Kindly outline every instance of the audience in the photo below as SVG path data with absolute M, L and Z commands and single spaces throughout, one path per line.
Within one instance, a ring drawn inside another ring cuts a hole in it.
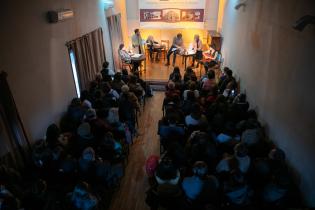
M 166 88 L 163 104 L 163 118 L 159 121 L 158 128 L 161 142 L 161 157 L 151 156 L 146 163 L 146 170 L 149 178 L 150 188 L 147 192 L 146 203 L 153 209 L 183 210 L 232 209 L 283 209 L 298 204 L 298 196 L 293 190 L 292 179 L 286 164 L 284 151 L 267 142 L 255 111 L 250 109 L 245 94 L 231 94 L 238 89 L 232 70 L 226 67 L 217 84 L 213 63 L 206 66 L 207 74 L 198 81 L 194 72 L 189 66 L 186 70 L 183 80 L 178 67 L 175 67 L 169 78 Z M 137 114 L 140 110 L 140 104 L 150 88 L 136 73 L 129 75 L 127 70 L 115 74 L 113 81 L 107 70 L 108 64 L 105 61 L 102 72 L 90 85 L 89 90 L 83 90 L 80 98 L 73 98 L 59 124 L 48 125 L 45 138 L 35 142 L 32 147 L 31 164 L 27 167 L 27 171 L 20 172 L 0 165 L 0 210 L 16 210 L 22 208 L 26 210 L 59 209 L 88 210 L 107 209 L 112 192 L 119 187 L 120 181 L 124 174 L 124 169 L 130 145 L 137 134 Z
M 297 204 L 293 196 L 298 196 L 292 189 L 292 181 L 285 162 L 285 153 L 264 139 L 262 127 L 259 122 L 255 111 L 250 109 L 244 93 L 237 94 L 237 85 L 232 70 L 226 67 L 218 82 L 216 80 L 216 63 L 205 64 L 206 74 L 198 81 L 194 72 L 190 67 L 186 69 L 183 81 L 177 66 L 169 77 L 169 81 L 166 87 L 165 96 L 163 104 L 164 115 L 158 126 L 158 133 L 160 137 L 161 151 L 160 161 L 156 158 L 149 177 L 151 186 L 147 193 L 146 203 L 153 209 L 180 209 L 185 210 L 196 209 L 200 210 L 213 209 L 284 209 Z

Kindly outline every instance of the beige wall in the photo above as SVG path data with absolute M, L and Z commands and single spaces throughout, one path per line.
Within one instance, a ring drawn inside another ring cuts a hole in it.
M 309 205 L 315 207 L 315 152 L 315 121 L 315 96 L 313 88 L 315 73 L 315 25 L 307 27 L 304 32 L 297 32 L 291 27 L 295 20 L 306 14 L 315 14 L 315 0 L 255 0 L 247 1 L 247 8 L 234 10 L 237 1 L 231 0 L 226 4 L 223 28 L 223 55 L 226 65 L 232 68 L 241 80 L 241 87 L 247 93 L 252 106 L 257 109 L 262 121 L 267 127 L 268 134 L 273 141 L 286 151 L 288 162 L 299 173 L 299 184 Z
M 186 45 L 192 42 L 194 34 L 198 34 L 204 39 L 204 43 L 206 42 L 207 30 L 217 30 L 218 11 L 219 5 L 219 0 L 206 0 L 205 19 L 205 30 L 197 29 L 141 29 L 143 39 L 146 39 L 148 35 L 153 35 L 156 41 L 165 40 L 172 40 L 175 35 L 180 32 L 183 34 L 184 41 Z M 128 33 L 128 40 L 127 44 L 130 45 L 131 36 L 134 34 L 134 29 L 140 27 L 139 16 L 139 9 L 138 0 L 125 0 L 126 4 L 127 13 Z
M 46 128 L 50 123 L 58 121 L 72 98 L 76 96 L 75 88 L 69 58 L 68 51 L 65 45 L 66 42 L 85 34 L 101 26 L 103 28 L 106 54 L 108 60 L 111 60 L 111 56 L 107 26 L 105 21 L 104 6 L 101 0 L 33 0 L 27 1 L 5 0 L 1 2 L 0 13 L 0 24 L 1 28 L 0 45 L 0 69 L 8 72 L 8 80 L 21 116 L 27 131 L 32 140 L 40 138 L 44 136 Z M 48 24 L 45 17 L 47 11 L 60 9 L 65 8 L 72 9 L 75 14 L 75 18 L 55 24 Z

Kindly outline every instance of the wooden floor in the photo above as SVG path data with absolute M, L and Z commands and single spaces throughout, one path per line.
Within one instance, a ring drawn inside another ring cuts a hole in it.
M 169 76 L 172 72 L 174 67 L 172 65 L 166 66 L 165 67 L 166 60 L 162 59 L 158 62 L 149 60 L 147 55 L 146 67 L 146 71 L 141 75 L 143 80 L 150 81 L 167 81 L 169 78 Z M 175 67 L 176 66 L 180 67 L 181 73 L 183 76 L 184 74 L 185 66 L 182 61 L 182 57 L 177 55 Z M 195 73 L 196 73 L 197 77 L 200 77 L 200 73 L 202 74 L 204 73 L 204 69 L 200 64 L 200 67 L 194 69 Z M 191 59 L 187 59 L 187 67 L 191 65 Z M 172 62 L 172 57 L 170 58 L 171 62 Z
M 157 130 L 158 120 L 160 120 L 162 116 L 162 112 L 161 108 L 164 97 L 164 92 L 155 92 L 153 97 L 147 99 L 145 109 L 141 114 L 139 121 L 139 131 L 141 135 L 139 136 L 131 147 L 130 150 L 128 165 L 127 165 L 125 173 L 126 174 L 122 180 L 121 185 L 119 189 L 115 194 L 112 201 L 111 205 L 110 210 L 149 210 L 149 209 L 145 202 L 145 193 L 149 186 L 144 166 L 145 166 L 145 162 L 148 157 L 153 154 L 155 155 L 159 155 L 159 139 L 157 134 Z

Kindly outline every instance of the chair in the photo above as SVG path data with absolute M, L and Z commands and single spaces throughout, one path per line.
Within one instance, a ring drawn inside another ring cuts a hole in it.
M 163 53 L 164 57 L 164 61 L 166 59 L 166 55 L 169 50 L 169 40 L 161 40 L 160 44 L 161 42 L 161 45 L 165 45 L 165 48 L 161 49 L 161 56 Z

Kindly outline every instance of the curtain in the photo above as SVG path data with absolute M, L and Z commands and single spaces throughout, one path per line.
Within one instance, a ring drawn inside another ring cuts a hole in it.
M 8 84 L 7 79 L 7 73 L 1 71 L 0 76 L 0 141 L 1 147 L 0 151 L 1 159 L 1 163 L 6 165 L 13 166 L 17 168 L 23 168 L 29 160 L 31 147 L 24 128 L 21 119 L 17 110 L 16 105 Z
M 101 71 L 103 62 L 106 60 L 105 56 L 105 52 L 103 38 L 103 33 L 101 27 L 83 36 L 71 41 L 66 44 L 69 50 L 73 50 L 76 60 L 77 73 L 79 78 L 80 90 L 84 90 L 88 89 L 90 81 L 94 80 L 97 73 Z
M 113 55 L 114 65 L 115 70 L 116 72 L 119 68 L 120 70 L 120 58 L 118 53 L 119 47 L 120 44 L 123 43 L 123 39 L 121 23 L 121 14 L 116 14 L 118 15 L 114 15 L 107 17 L 107 20 L 110 33 L 111 42 Z

